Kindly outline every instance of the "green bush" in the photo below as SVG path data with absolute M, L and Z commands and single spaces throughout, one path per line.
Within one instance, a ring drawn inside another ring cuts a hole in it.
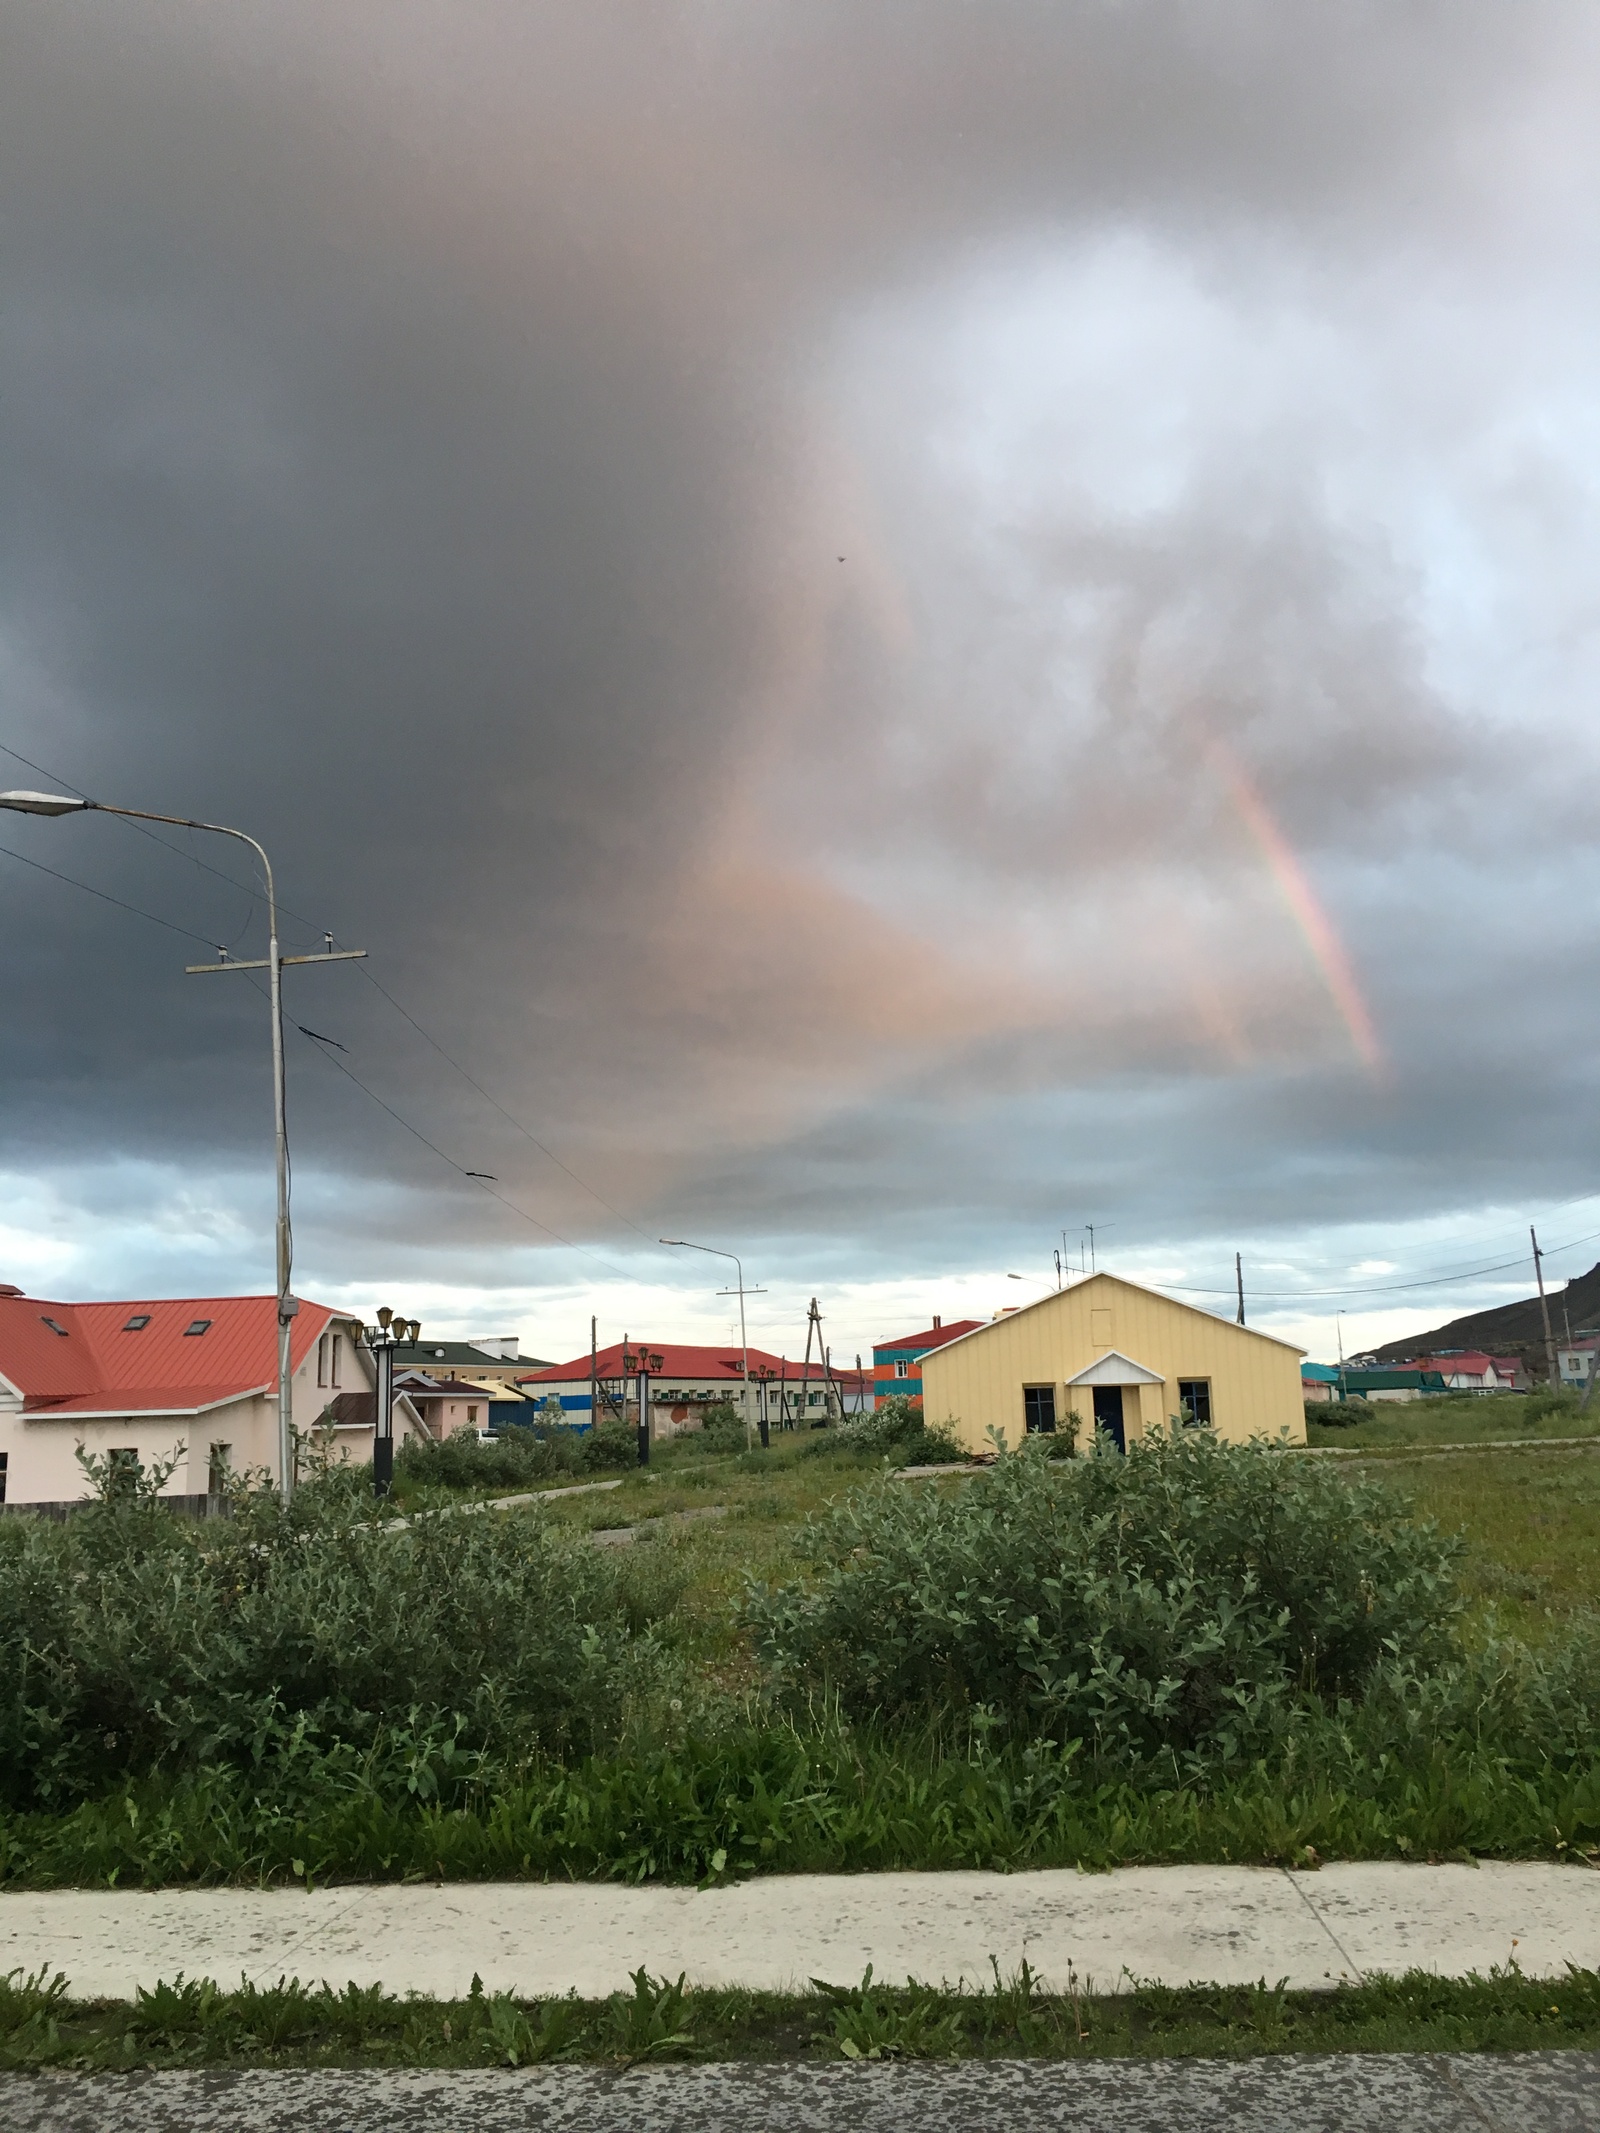
M 947 1502 L 887 1486 L 846 1501 L 810 1529 L 816 1575 L 749 1598 L 750 1613 L 770 1674 L 791 1693 L 835 1695 L 847 1714 L 899 1724 L 941 1713 L 980 1713 L 1005 1734 L 1081 1741 L 1118 1767 L 1162 1753 L 1236 1757 L 1267 1742 L 1297 1696 L 1359 1698 L 1386 1655 L 1426 1668 L 1451 1650 L 1456 1549 L 1380 1489 L 1265 1449 L 1222 1445 L 1205 1432 L 1182 1432 L 1138 1445 L 1127 1455 L 1054 1463 L 1029 1444 Z
M 948 1425 L 927 1425 L 921 1400 L 904 1394 L 889 1394 L 871 1411 L 847 1419 L 832 1434 L 834 1444 L 902 1464 L 953 1464 L 965 1462 L 969 1456 Z M 820 1453 L 829 1447 L 819 1445 L 812 1448 Z
M 569 1428 L 553 1422 L 508 1428 L 486 1441 L 467 1428 L 442 1441 L 409 1438 L 395 1457 L 396 1474 L 420 1485 L 461 1490 L 498 1488 L 513 1492 L 631 1466 L 637 1463 L 637 1438 L 635 1429 L 608 1415 L 593 1429 Z
M 134 1773 L 225 1764 L 254 1768 L 339 1752 L 400 1757 L 402 1789 L 426 1791 L 472 1770 L 474 1756 L 583 1751 L 615 1736 L 626 1701 L 662 1657 L 649 1623 L 677 1597 L 667 1586 L 639 1598 L 650 1567 L 617 1561 L 538 1512 L 517 1516 L 422 1515 L 398 1532 L 371 1518 L 370 1484 L 348 1472 L 302 1487 L 287 1514 L 271 1491 L 237 1492 L 234 1518 L 195 1527 L 142 1498 L 94 1504 L 63 1525 L 32 1519 L 0 1520 L 0 1804 L 66 1803 Z

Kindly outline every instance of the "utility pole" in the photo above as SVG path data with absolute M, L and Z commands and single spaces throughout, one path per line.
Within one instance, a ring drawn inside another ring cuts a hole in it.
M 1540 1302 L 1547 1362 L 1548 1382 L 1553 1390 L 1560 1382 L 1542 1271 L 1542 1255 L 1533 1225 L 1529 1226 Z
M 1241 1326 L 1246 1325 L 1242 1269 L 1242 1254 L 1236 1251 L 1237 1317 L 1237 1323 Z
M 209 974 L 225 970 L 268 970 L 269 978 L 276 1169 L 276 1288 L 278 1351 L 278 1440 L 281 1496 L 286 1504 L 293 1492 L 293 1454 L 291 1329 L 300 1304 L 291 1292 L 292 1244 L 280 976 L 286 966 L 365 958 L 366 950 L 334 951 L 331 933 L 325 936 L 325 953 L 285 957 L 280 953 L 274 879 L 266 851 L 252 836 L 228 826 L 61 795 L 16 791 L 0 793 L 0 808 L 45 818 L 93 811 L 223 835 L 250 846 L 264 872 L 269 924 L 269 953 L 266 959 L 232 962 L 222 949 L 216 964 L 186 967 L 186 974 Z
M 1086 1225 L 1089 1243 L 1090 1259 L 1090 1273 L 1097 1271 L 1097 1264 L 1095 1254 L 1095 1225 L 1091 1223 Z
M 1347 1400 L 1348 1396 L 1346 1367 L 1342 1339 L 1342 1310 L 1336 1312 L 1336 1325 L 1338 1346 L 1340 1377 L 1340 1392 L 1341 1404 Z
M 591 1369 L 590 1374 L 591 1406 L 590 1413 L 591 1429 L 597 1427 L 599 1419 L 598 1406 L 597 1329 L 597 1317 L 591 1315 Z
M 1056 1275 L 1056 1285 L 1058 1292 L 1061 1288 L 1063 1280 L 1062 1252 L 1058 1249 L 1053 1252 Z
M 737 1288 L 718 1292 L 724 1295 L 738 1294 L 740 1307 L 740 1334 L 742 1357 L 741 1409 L 745 1427 L 747 1449 L 752 1448 L 754 1433 L 749 1402 L 750 1390 L 750 1377 L 744 1301 L 746 1295 L 767 1293 L 762 1288 L 747 1288 L 743 1282 L 741 1261 L 738 1255 L 719 1248 L 709 1247 L 687 1240 L 673 1240 L 662 1238 L 657 1241 L 670 1248 L 695 1249 L 712 1256 L 719 1256 L 732 1260 L 736 1267 Z

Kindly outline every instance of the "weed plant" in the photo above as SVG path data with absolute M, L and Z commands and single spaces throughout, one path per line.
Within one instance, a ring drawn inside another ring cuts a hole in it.
M 1053 1992 L 1024 1963 L 1009 1977 L 992 1957 L 993 1986 L 969 1989 L 877 1983 L 870 1969 L 857 1986 L 815 1980 L 804 1996 L 703 1989 L 636 1971 L 629 1990 L 598 2000 L 523 2000 L 474 1985 L 465 2000 L 398 1999 L 378 1986 L 307 1986 L 295 1978 L 226 1992 L 208 1980 L 174 1979 L 123 2003 L 74 2003 L 60 1975 L 0 1979 L 0 2070 L 271 2066 L 521 2066 L 582 2060 L 621 2068 L 655 2060 L 732 2061 L 1018 2057 L 1061 2059 L 1190 2056 L 1241 2058 L 1290 2052 L 1591 2050 L 1600 2044 L 1600 1974 L 1572 1968 L 1558 1980 L 1529 1978 L 1514 1966 L 1455 1981 L 1420 1971 L 1314 1993 L 1268 1985 L 1168 1989 L 1125 1978 L 1117 1991 L 1097 1992 L 1072 1974 Z

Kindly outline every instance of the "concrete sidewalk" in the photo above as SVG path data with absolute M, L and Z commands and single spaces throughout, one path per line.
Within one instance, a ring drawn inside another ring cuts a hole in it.
M 989 1983 L 991 1954 L 1009 1972 L 1025 1956 L 1050 1987 L 1064 1985 L 1070 1968 L 1085 1987 L 1114 1989 L 1124 1974 L 1172 1985 L 1286 1980 L 1300 1989 L 1417 1967 L 1455 1976 L 1516 1960 L 1531 1975 L 1559 1974 L 1567 1964 L 1600 1968 L 1600 1872 L 1542 1864 L 1410 1865 L 1353 1863 L 1299 1873 L 1243 1867 L 1128 1868 L 1097 1876 L 1065 1871 L 770 1877 L 716 1890 L 563 1883 L 466 1883 L 273 1890 L 74 1891 L 0 1894 L 0 1970 L 63 1970 L 76 1997 L 121 1997 L 181 1972 L 231 1985 L 240 1979 L 382 1983 L 392 1992 L 463 1996 L 475 1972 L 490 1990 L 597 1997 L 618 1989 L 636 1967 L 702 1984 L 782 1990 L 816 1977 L 854 1983 L 870 1961 L 880 1980 Z

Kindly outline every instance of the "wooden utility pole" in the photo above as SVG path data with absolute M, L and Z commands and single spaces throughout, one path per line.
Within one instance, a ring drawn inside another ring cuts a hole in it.
M 1236 1251 L 1237 1316 L 1237 1322 L 1241 1327 L 1246 1324 L 1242 1270 L 1242 1254 Z
M 1547 1362 L 1548 1382 L 1552 1389 L 1559 1385 L 1559 1375 L 1542 1272 L 1542 1257 L 1534 1227 L 1530 1224 L 1530 1234 L 1540 1302 Z
M 597 1351 L 597 1317 L 591 1316 L 591 1367 L 590 1378 L 591 1400 L 591 1427 L 597 1427 L 599 1420 Z

